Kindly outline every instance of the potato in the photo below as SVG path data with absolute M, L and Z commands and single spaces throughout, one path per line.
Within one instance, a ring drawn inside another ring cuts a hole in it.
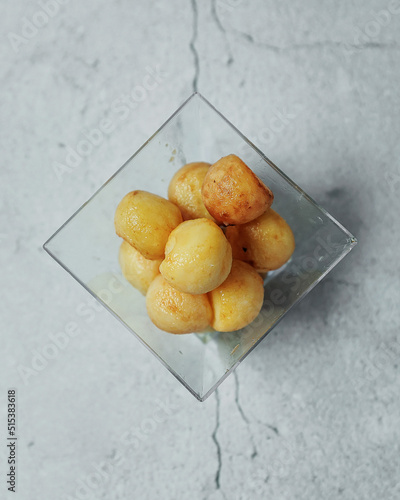
M 265 272 L 277 269 L 283 265 L 290 258 L 294 251 L 295 247 L 295 242 L 293 233 L 290 227 L 282 217 L 276 212 L 270 208 L 262 215 L 253 221 L 246 223 L 248 224 L 227 227 L 225 231 L 226 236 L 232 247 L 234 258 L 249 262 L 258 272 Z
M 271 205 L 273 201 L 273 194 L 271 190 L 261 182 L 261 181 L 243 161 L 235 155 L 232 154 L 222 158 L 211 166 L 205 177 L 202 188 L 202 196 L 205 207 L 217 222 L 225 225 L 236 224 L 243 224 L 256 218 L 266 211 Z
M 232 261 L 232 249 L 221 229 L 213 222 L 205 218 L 201 218 L 184 222 L 171 232 L 165 248 L 165 258 L 160 266 L 160 272 L 169 283 L 180 291 L 193 294 L 202 294 L 208 292 L 222 283 L 230 272 Z
M 205 207 L 202 199 L 201 190 L 204 179 L 210 166 L 210 163 L 200 162 L 193 162 L 184 166 L 175 173 L 169 185 L 168 192 L 168 197 L 170 201 L 177 205 L 180 209 L 184 220 L 189 220 L 197 218 L 208 218 L 214 220 Z
M 182 216 L 178 207 L 169 201 L 157 195 L 149 193 L 145 191 L 136 190 L 129 193 L 123 198 L 117 207 L 114 220 L 116 233 L 139 251 L 145 258 L 155 260 L 163 258 L 165 246 L 169 235 L 173 229 L 179 225 L 182 221 Z
M 173 287 L 160 275 L 154 279 L 149 288 L 146 298 L 146 305 L 149 317 L 154 324 L 159 328 L 167 332 L 177 334 L 182 334 L 194 332 L 200 332 L 209 326 L 212 318 L 212 310 L 206 294 L 194 295 L 182 292 Z
M 228 277 L 220 286 L 208 293 L 213 313 L 213 319 L 211 324 L 214 329 L 221 332 L 234 331 L 245 327 L 255 319 L 261 310 L 264 298 L 264 294 L 263 281 L 260 275 L 247 263 L 234 259 L 231 271 Z
M 162 261 L 161 259 L 155 260 L 146 259 L 142 254 L 127 242 L 123 241 L 120 247 L 119 256 L 119 262 L 122 272 L 122 273 L 129 283 L 140 291 L 144 295 L 146 295 L 149 286 L 155 277 L 160 274 L 159 267 Z

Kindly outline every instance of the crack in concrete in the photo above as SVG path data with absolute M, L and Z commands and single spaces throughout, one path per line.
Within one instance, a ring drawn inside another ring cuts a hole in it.
M 258 454 L 257 447 L 256 447 L 252 433 L 250 429 L 250 422 L 248 418 L 245 414 L 239 400 L 239 380 L 236 371 L 233 372 L 234 375 L 235 383 L 235 402 L 239 412 L 248 429 L 249 434 L 253 449 L 253 451 L 251 455 L 251 459 L 254 459 Z
M 242 418 L 246 423 L 248 426 L 249 422 L 249 421 L 247 417 L 244 413 L 239 401 L 239 382 L 237 373 L 234 370 L 235 388 L 235 402 L 239 411 L 240 415 L 241 413 Z
M 216 401 L 216 424 L 212 436 L 213 442 L 215 443 L 217 451 L 218 467 L 215 477 L 216 490 L 220 490 L 220 475 L 222 467 L 222 463 L 221 448 L 217 438 L 217 433 L 219 428 L 220 420 L 220 401 L 219 397 L 218 390 L 215 391 Z
M 219 17 L 217 10 L 216 4 L 216 0 L 211 0 L 211 15 L 214 20 L 217 27 L 222 34 L 223 37 L 227 48 L 228 55 L 227 66 L 230 66 L 234 61 L 234 60 L 231 49 L 228 39 L 226 35 L 226 31 Z
M 199 70 L 200 72 L 199 63 L 199 58 L 197 50 L 195 44 L 197 40 L 198 30 L 198 17 L 197 0 L 191 0 L 191 4 L 193 13 L 193 31 L 191 40 L 189 44 L 190 49 L 193 55 L 194 60 L 195 72 L 193 80 L 193 92 L 197 92 L 198 88 Z
M 266 427 L 271 430 L 278 436 L 280 435 L 279 432 L 278 428 L 272 425 L 266 423 L 258 419 L 255 420 L 261 425 L 265 427 Z
M 216 5 L 216 0 L 211 0 L 211 14 L 215 21 L 217 26 L 222 33 L 225 33 L 226 31 L 222 24 L 217 12 Z
M 269 424 L 264 423 L 265 426 L 270 429 L 277 435 L 279 436 L 279 432 L 277 428 L 276 427 Z
M 374 49 L 379 48 L 399 48 L 400 44 L 393 42 L 388 43 L 370 42 L 362 44 L 358 44 L 342 42 L 329 41 L 329 40 L 306 43 L 296 44 L 285 46 L 280 46 L 257 41 L 249 34 L 236 29 L 232 29 L 231 33 L 237 35 L 256 47 L 264 48 L 272 51 L 276 53 L 286 52 L 306 49 L 337 48 L 352 50 L 361 50 L 366 48 L 370 48 Z
M 353 49 L 360 50 L 367 48 L 373 48 L 371 49 L 380 48 L 399 48 L 400 44 L 399 44 L 395 42 L 384 43 L 374 42 L 368 42 L 364 44 L 349 44 L 345 42 L 324 42 L 328 45 L 329 43 L 341 47 L 348 47 Z

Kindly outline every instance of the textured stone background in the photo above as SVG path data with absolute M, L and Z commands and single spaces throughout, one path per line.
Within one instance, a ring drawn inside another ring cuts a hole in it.
M 18 498 L 29 500 L 105 499 L 238 499 L 400 499 L 399 357 L 400 353 L 399 311 L 400 111 L 399 77 L 400 1 L 301 2 L 248 0 L 201 0 L 63 2 L 46 22 L 40 3 L 23 0 L 0 4 L 0 153 L 2 289 L 1 314 L 0 416 L 1 457 L 5 456 L 5 398 L 7 386 L 19 388 Z M 196 88 L 272 159 L 272 160 L 359 238 L 359 243 L 349 256 L 289 315 L 204 404 L 198 403 L 127 330 L 105 311 L 94 308 L 86 291 L 43 252 L 42 243 L 146 140 Z M 115 127 L 77 166 L 61 172 L 55 165 L 65 162 L 66 152 L 108 117 Z M 79 329 L 76 336 L 39 370 L 20 375 L 52 341 L 50 336 L 75 326 Z M 145 82 L 148 71 L 158 71 L 158 85 L 122 119 L 116 110 L 123 98 Z M 6 499 L 5 464 L 0 460 L 0 497 Z M 273 124 L 277 112 L 288 117 L 278 132 Z M 91 315 L 78 313 L 91 307 Z

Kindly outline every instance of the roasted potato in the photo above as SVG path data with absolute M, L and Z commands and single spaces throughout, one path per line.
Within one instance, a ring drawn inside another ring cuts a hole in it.
M 179 207 L 181 211 L 184 220 L 189 220 L 197 218 L 208 218 L 214 220 L 205 207 L 202 199 L 201 190 L 204 179 L 210 167 L 210 163 L 200 162 L 193 162 L 184 166 L 175 173 L 169 185 L 168 192 L 168 196 L 169 200 Z
M 114 221 L 117 235 L 121 237 L 134 247 L 147 259 L 157 260 L 163 258 L 165 246 L 169 235 L 173 229 L 179 225 L 182 221 L 182 216 L 178 207 L 169 201 L 157 195 L 149 193 L 145 191 L 136 190 L 129 193 L 123 198 L 116 209 Z
M 214 329 L 221 332 L 234 331 L 243 328 L 253 321 L 259 313 L 262 307 L 264 296 L 263 280 L 253 267 L 244 262 L 234 259 L 232 265 L 231 271 L 228 277 L 220 286 L 208 293 L 213 313 L 213 319 L 211 324 Z
M 171 232 L 165 248 L 165 258 L 160 266 L 160 272 L 169 283 L 180 291 L 193 294 L 203 294 L 220 285 L 227 277 L 230 271 L 232 262 L 232 249 L 220 227 L 210 220 L 205 218 L 201 218 L 184 222 Z
M 210 324 L 212 317 L 212 310 L 207 295 L 203 294 L 194 295 L 182 292 L 173 287 L 160 275 L 156 277 L 150 285 L 146 298 L 146 305 L 149 317 L 154 324 L 159 328 L 167 332 L 175 334 L 182 334 L 194 332 L 199 332 L 207 328 Z
M 276 212 L 270 208 L 263 214 L 256 219 L 243 225 L 231 226 L 226 228 L 225 233 L 228 240 L 231 244 L 234 258 L 245 261 L 252 265 L 258 272 L 265 272 L 277 269 L 287 262 L 293 253 L 295 248 L 295 241 L 293 233 L 290 227 L 284 219 Z
M 127 242 L 123 241 L 121 244 L 119 252 L 119 263 L 123 274 L 127 281 L 144 295 L 146 295 L 149 285 L 158 274 L 160 274 L 159 267 L 162 261 L 161 259 L 155 260 L 146 259 L 142 254 Z
M 243 161 L 235 155 L 232 154 L 220 159 L 210 167 L 204 179 L 202 190 L 202 196 L 205 207 L 218 223 L 226 225 L 235 224 L 244 224 L 258 217 L 270 207 L 273 201 L 273 194 L 271 190 L 261 182 L 261 181 Z

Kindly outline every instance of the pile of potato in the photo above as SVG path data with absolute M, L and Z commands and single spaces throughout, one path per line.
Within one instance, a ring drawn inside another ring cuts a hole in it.
M 243 328 L 254 320 L 260 312 L 264 298 L 263 280 L 260 274 L 279 268 L 289 259 L 295 248 L 294 236 L 287 222 L 270 208 L 274 198 L 273 194 L 241 159 L 234 155 L 227 155 L 212 165 L 204 162 L 189 163 L 176 172 L 168 187 L 168 200 L 146 191 L 132 191 L 123 198 L 117 207 L 114 221 L 117 235 L 123 238 L 119 254 L 119 261 L 124 277 L 146 297 L 146 307 L 150 318 L 157 327 L 167 332 L 180 334 L 203 331 L 210 326 L 218 331 L 233 331 Z

